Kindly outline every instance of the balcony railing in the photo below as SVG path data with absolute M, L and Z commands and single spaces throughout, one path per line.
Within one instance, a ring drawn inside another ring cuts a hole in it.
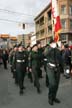
M 65 33 L 70 32 L 70 30 L 66 28 L 64 29 L 63 30 L 62 28 L 61 33 Z
M 52 20 L 48 20 L 48 25 L 51 25 L 52 24 Z

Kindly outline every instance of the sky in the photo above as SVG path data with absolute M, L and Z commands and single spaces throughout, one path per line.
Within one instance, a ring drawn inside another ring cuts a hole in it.
M 0 0 L 0 34 L 4 34 L 4 33 L 12 35 L 24 34 L 29 33 L 35 31 L 35 28 L 33 22 L 34 24 L 34 19 L 45 7 L 49 4 L 50 0 Z M 26 28 L 24 31 L 21 26 L 22 23 L 26 23 Z M 9 21 L 4 21 L 7 20 Z M 14 13 L 15 12 L 17 13 Z

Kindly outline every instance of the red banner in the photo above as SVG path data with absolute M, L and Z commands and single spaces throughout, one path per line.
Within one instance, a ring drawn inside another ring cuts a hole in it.
M 51 0 L 52 6 L 52 16 L 54 28 L 54 34 L 55 34 L 54 38 L 56 42 L 59 41 L 59 35 L 61 28 L 60 15 L 59 17 L 58 7 L 57 0 Z

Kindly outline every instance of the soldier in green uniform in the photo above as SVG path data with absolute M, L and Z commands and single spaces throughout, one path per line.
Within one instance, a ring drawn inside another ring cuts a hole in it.
M 15 84 L 18 84 L 17 74 L 15 70 L 14 69 L 14 61 L 15 55 L 18 49 L 16 44 L 13 49 L 11 51 L 9 55 L 9 60 L 11 68 L 11 71 L 13 75 L 13 77 L 15 80 Z
M 39 61 L 40 61 L 39 58 L 37 45 L 36 43 L 34 46 L 33 44 L 32 50 L 30 63 L 30 67 L 32 70 L 34 78 L 34 85 L 37 89 L 37 92 L 40 93 L 41 93 L 39 79 L 38 75 Z
M 50 46 L 48 50 L 45 55 L 46 55 L 47 59 L 47 71 L 49 82 L 49 92 L 48 96 L 49 100 L 49 104 L 52 105 L 55 103 L 53 102 L 60 103 L 59 99 L 56 98 L 57 93 L 59 84 L 60 76 L 60 66 L 62 61 L 61 60 L 60 50 L 59 52 L 58 48 L 56 48 L 56 44 L 52 38 L 50 41 Z
M 18 82 L 20 91 L 19 90 L 20 95 L 23 95 L 23 89 L 25 88 L 24 85 L 24 80 L 26 72 L 27 63 L 27 59 L 26 52 L 24 50 L 23 46 L 20 44 L 18 48 L 18 50 L 15 55 L 14 65 L 17 73 L 18 78 Z
M 50 86 L 49 85 L 49 83 L 47 71 L 47 57 L 45 55 L 46 52 L 48 52 L 49 46 L 49 44 L 47 44 L 44 49 L 44 53 L 43 51 L 44 57 L 44 69 L 46 73 L 46 82 L 45 80 L 46 84 L 46 87 Z
M 27 65 L 28 70 L 27 68 L 28 78 L 29 78 L 31 83 L 33 82 L 32 74 L 29 70 L 29 65 L 31 54 L 31 47 L 29 46 L 27 46 L 27 52 L 26 50 L 28 60 L 27 58 L 27 60 L 28 64 L 27 62 L 28 66 Z
M 42 73 L 42 69 L 41 69 L 43 65 L 43 56 L 44 58 L 43 53 L 43 47 L 42 49 L 40 41 L 37 42 L 38 50 L 39 59 L 39 63 L 38 72 L 39 78 L 43 78 Z

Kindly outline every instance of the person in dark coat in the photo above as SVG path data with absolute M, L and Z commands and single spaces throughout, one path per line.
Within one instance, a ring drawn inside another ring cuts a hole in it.
M 71 66 L 71 50 L 70 52 L 68 44 L 65 45 L 64 58 L 65 64 Z
M 14 69 L 14 63 L 15 55 L 18 49 L 16 44 L 10 52 L 9 57 L 9 61 L 11 68 L 11 72 L 13 75 L 14 81 L 15 79 L 15 84 L 18 85 L 18 82 L 17 73 Z
M 27 62 L 26 52 L 24 50 L 23 46 L 20 44 L 18 48 L 18 50 L 15 55 L 14 65 L 17 73 L 18 78 L 18 82 L 20 91 L 19 90 L 20 95 L 23 95 L 24 92 L 23 91 L 25 87 L 24 86 L 24 80 L 26 72 Z
M 27 52 L 26 50 L 27 56 L 27 60 L 28 64 L 27 62 L 28 66 L 27 65 L 28 70 L 27 68 L 28 78 L 29 78 L 31 83 L 33 82 L 32 74 L 29 70 L 29 64 L 31 55 L 31 47 L 29 46 L 27 46 Z
M 39 59 L 39 63 L 38 74 L 39 78 L 43 78 L 42 71 L 42 69 L 41 69 L 43 65 L 43 57 L 44 59 L 43 52 L 43 47 L 42 49 L 41 44 L 39 40 L 37 43 L 38 51 Z
M 4 67 L 4 69 L 7 69 L 7 67 L 8 55 L 6 51 L 7 50 L 3 50 L 2 58 Z
M 57 47 L 56 49 L 56 44 L 52 38 L 50 41 L 50 46 L 48 50 L 45 55 L 46 55 L 47 59 L 47 71 L 49 82 L 49 92 L 48 96 L 49 100 L 49 104 L 52 105 L 55 103 L 53 102 L 60 103 L 60 100 L 56 98 L 59 84 L 60 76 L 60 66 L 62 62 L 61 55 L 60 56 L 60 51 L 59 51 Z
M 50 86 L 49 85 L 49 83 L 47 71 L 47 56 L 46 58 L 45 54 L 48 50 L 49 48 L 49 44 L 47 44 L 44 49 L 44 54 L 43 52 L 44 56 L 44 69 L 46 73 L 46 78 L 45 83 L 46 81 L 46 87 Z
M 69 48 L 68 44 L 65 45 L 64 56 L 63 54 L 64 60 L 64 75 L 66 78 L 70 78 L 70 71 L 68 75 L 68 73 L 66 73 L 66 69 L 70 69 L 68 70 L 71 71 L 71 50 Z
M 32 69 L 32 71 L 34 79 L 34 86 L 37 88 L 37 92 L 40 94 L 41 93 L 40 86 L 38 73 L 39 71 L 38 72 L 39 66 L 40 59 L 39 58 L 37 45 L 36 43 L 34 46 L 33 44 L 32 50 L 30 62 L 30 69 Z

